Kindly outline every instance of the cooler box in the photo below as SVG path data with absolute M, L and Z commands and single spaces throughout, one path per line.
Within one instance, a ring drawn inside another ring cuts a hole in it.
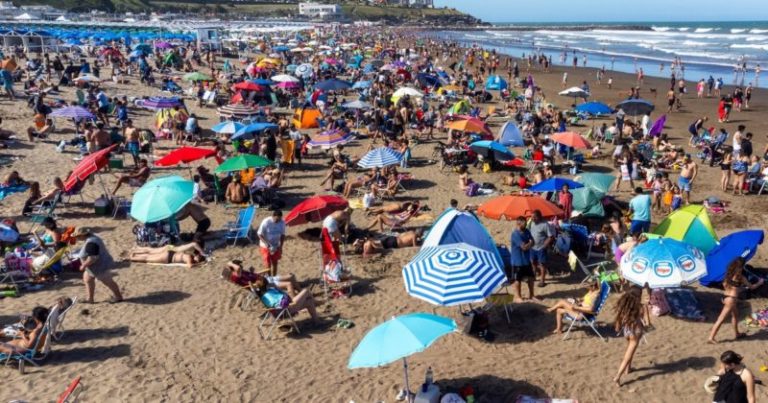
M 96 216 L 111 216 L 113 211 L 113 205 L 112 201 L 104 197 L 100 197 L 94 201 L 94 207 Z
M 116 169 L 123 169 L 124 167 L 124 163 L 123 159 L 110 159 L 109 162 L 109 168 Z
M 439 403 L 440 399 L 440 390 L 438 386 L 434 384 L 430 384 L 428 387 L 426 392 L 424 392 L 423 387 L 419 387 L 419 393 L 415 397 L 414 403 Z

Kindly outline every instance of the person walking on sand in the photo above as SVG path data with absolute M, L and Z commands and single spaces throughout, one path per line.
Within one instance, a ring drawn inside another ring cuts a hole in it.
M 686 154 L 683 161 L 680 174 L 678 180 L 678 185 L 683 194 L 683 198 L 686 205 L 690 204 L 690 193 L 692 189 L 693 182 L 696 178 L 698 174 L 698 167 L 697 162 L 693 161 L 690 154 Z
M 625 374 L 629 374 L 632 370 L 632 361 L 645 330 L 642 320 L 643 314 L 643 308 L 640 295 L 632 291 L 628 291 L 623 294 L 619 300 L 615 309 L 616 313 L 614 326 L 615 330 L 624 336 L 628 343 L 625 352 L 614 381 L 618 387 L 622 386 L 621 381 L 621 377 Z
M 95 281 L 98 280 L 103 284 L 108 287 L 113 294 L 113 298 L 109 301 L 114 303 L 123 301 L 123 297 L 119 288 L 113 279 L 110 270 L 114 263 L 113 259 L 101 238 L 93 234 L 89 228 L 79 227 L 73 231 L 71 236 L 78 242 L 84 242 L 82 248 L 72 257 L 79 259 L 80 263 L 79 269 L 83 274 L 83 278 L 86 288 L 87 296 L 86 303 L 94 303 Z
M 765 282 L 762 278 L 753 284 L 746 279 L 743 273 L 744 259 L 740 257 L 729 263 L 723 282 L 724 294 L 722 298 L 723 308 L 712 328 L 707 342 L 711 344 L 719 343 L 715 338 L 720 328 L 730 314 L 736 340 L 746 337 L 746 333 L 739 332 L 738 324 L 739 316 L 737 303 L 740 291 L 744 288 L 752 290 L 756 289 Z

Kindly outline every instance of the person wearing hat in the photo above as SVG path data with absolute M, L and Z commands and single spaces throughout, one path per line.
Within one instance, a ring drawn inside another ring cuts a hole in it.
M 642 187 L 636 187 L 633 193 L 634 197 L 629 201 L 629 208 L 632 213 L 632 217 L 630 229 L 630 233 L 633 234 L 647 232 L 650 230 L 652 201 L 650 195 L 645 194 Z
M 753 373 L 742 364 L 743 357 L 733 351 L 729 350 L 720 355 L 720 369 L 717 376 L 712 376 L 705 381 L 704 387 L 707 392 L 714 395 L 713 402 L 739 402 L 752 403 L 756 401 L 755 388 L 755 379 Z
M 112 302 L 121 302 L 123 297 L 118 286 L 111 276 L 110 270 L 114 262 L 103 241 L 88 228 L 82 227 L 77 227 L 71 235 L 77 242 L 84 242 L 82 248 L 72 256 L 80 260 L 80 269 L 83 273 L 83 280 L 85 284 L 87 293 L 87 298 L 86 303 L 94 303 L 95 281 L 97 279 L 111 290 L 113 294 Z

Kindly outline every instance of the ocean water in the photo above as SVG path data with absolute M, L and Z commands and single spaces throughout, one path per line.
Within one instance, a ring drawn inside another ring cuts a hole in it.
M 554 64 L 572 65 L 574 51 L 579 60 L 579 66 L 583 66 L 583 56 L 587 56 L 587 66 L 629 73 L 633 73 L 642 68 L 646 76 L 671 77 L 670 64 L 677 58 L 683 62 L 685 79 L 694 81 L 711 76 L 717 78 L 721 76 L 726 84 L 752 84 L 762 87 L 768 87 L 768 21 L 747 21 L 743 22 L 663 22 L 633 23 L 513 24 L 497 24 L 493 29 L 468 31 L 441 31 L 434 35 L 455 40 L 465 45 L 478 45 L 517 57 L 534 52 L 540 52 L 551 57 Z M 747 67 L 746 71 L 735 68 L 745 63 Z M 756 77 L 757 65 L 763 71 Z M 562 63 L 562 55 L 566 54 L 565 63 Z M 677 78 L 682 73 L 677 69 Z

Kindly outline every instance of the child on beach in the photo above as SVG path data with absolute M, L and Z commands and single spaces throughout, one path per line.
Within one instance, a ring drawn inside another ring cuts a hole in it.
M 622 375 L 632 372 L 632 361 L 637 348 L 645 330 L 643 323 L 643 306 L 641 300 L 640 293 L 630 291 L 624 293 L 619 300 L 616 307 L 616 316 L 614 326 L 615 330 L 624 336 L 628 342 L 627 347 L 614 381 L 620 388 Z

